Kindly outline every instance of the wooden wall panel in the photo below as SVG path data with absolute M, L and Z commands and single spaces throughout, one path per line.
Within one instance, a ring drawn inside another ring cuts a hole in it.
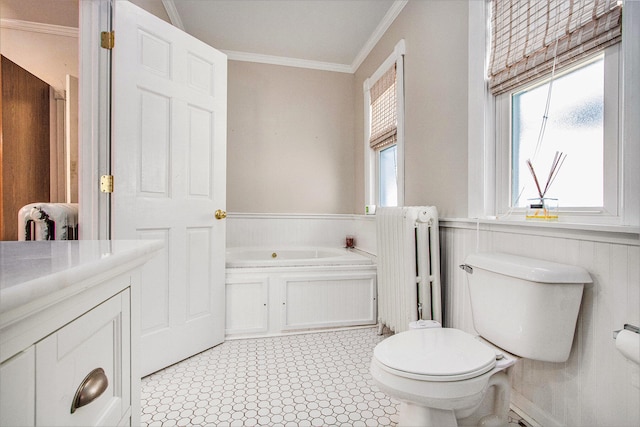
M 18 235 L 17 224 L 17 214 L 19 209 L 26 204 L 37 202 L 48 202 L 50 195 L 50 158 L 49 85 L 31 74 L 3 56 L 1 60 L 2 114 L 0 129 L 1 135 L 0 150 L 2 154 L 0 171 L 2 204 L 0 208 L 0 240 L 16 240 Z

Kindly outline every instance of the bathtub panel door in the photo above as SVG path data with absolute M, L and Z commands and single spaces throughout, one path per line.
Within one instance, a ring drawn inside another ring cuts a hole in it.
M 242 276 L 240 277 L 227 277 L 226 284 L 226 332 L 227 336 L 239 334 L 254 334 L 267 332 L 269 327 L 268 319 L 269 311 L 269 280 L 267 276 Z
M 283 278 L 282 291 L 282 330 L 290 330 L 311 328 L 376 324 L 376 285 L 374 273 L 355 274 L 351 273 L 335 274 L 317 275 L 313 277 L 303 276 Z
M 163 255 L 142 272 L 142 338 L 141 359 L 142 374 L 148 374 L 220 343 L 224 340 L 225 304 L 224 291 L 225 221 L 215 219 L 215 210 L 226 210 L 226 104 L 227 60 L 225 55 L 128 2 L 117 2 L 114 26 L 117 41 L 113 51 L 113 85 L 112 89 L 114 190 L 112 197 L 112 239 L 162 239 L 166 245 Z

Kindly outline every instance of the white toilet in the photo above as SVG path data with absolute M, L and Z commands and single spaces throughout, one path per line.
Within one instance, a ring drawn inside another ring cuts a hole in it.
M 587 271 L 579 267 L 499 253 L 471 254 L 462 267 L 467 273 L 474 326 L 480 336 L 475 336 L 457 329 L 445 328 L 414 329 L 391 336 L 376 346 L 371 365 L 371 375 L 381 390 L 400 401 L 399 425 L 414 426 L 464 426 L 468 425 L 497 426 L 506 425 L 510 399 L 510 383 L 505 371 L 521 357 L 550 362 L 565 362 L 569 357 L 584 284 L 592 281 Z

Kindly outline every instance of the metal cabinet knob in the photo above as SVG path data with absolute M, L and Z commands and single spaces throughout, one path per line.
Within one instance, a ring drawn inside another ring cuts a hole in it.
M 78 388 L 73 399 L 71 407 L 71 413 L 73 414 L 77 409 L 90 403 L 99 397 L 108 387 L 108 380 L 103 368 L 96 368 L 87 375 Z
M 215 218 L 219 220 L 226 218 L 227 214 L 226 212 L 220 209 L 219 209 L 215 211 Z

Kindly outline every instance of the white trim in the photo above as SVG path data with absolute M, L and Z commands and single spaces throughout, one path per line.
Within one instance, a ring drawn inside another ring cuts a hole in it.
M 493 214 L 495 203 L 495 174 L 488 172 L 495 170 L 495 144 L 488 143 L 494 139 L 491 133 L 493 128 L 490 122 L 491 112 L 493 108 L 485 77 L 486 73 L 486 59 L 488 48 L 487 31 L 489 11 L 488 3 L 484 1 L 470 1 L 469 6 L 468 33 L 469 53 L 468 70 L 468 119 L 468 215 L 473 218 L 480 217 L 485 217 Z
M 623 162 L 620 156 L 622 144 L 621 132 L 622 126 L 622 106 L 620 99 L 624 86 L 621 80 L 621 53 L 620 44 L 607 48 L 604 52 L 604 109 L 605 113 L 603 121 L 603 159 L 604 165 L 603 202 L 604 210 L 608 215 L 621 218 L 622 208 L 619 191 L 623 186 L 621 179 Z
M 259 63 L 292 67 L 302 68 L 344 73 L 352 73 L 351 67 L 349 65 L 316 61 L 277 56 L 259 54 L 235 51 L 223 50 L 221 51 L 228 56 L 228 60 Z
M 163 5 L 168 15 L 172 25 L 184 31 L 186 31 L 183 23 L 175 4 L 174 0 L 162 0 Z
M 100 175 L 109 173 L 109 139 L 110 83 L 109 51 L 100 47 L 100 32 L 111 30 L 111 11 L 110 0 L 80 0 L 79 55 L 79 141 L 79 235 L 81 239 L 109 239 L 109 195 L 100 193 L 98 184 Z
M 479 11 L 484 2 L 469 2 L 469 95 L 468 104 L 469 128 L 468 159 L 469 168 L 468 181 L 468 215 L 472 218 L 494 218 L 498 201 L 506 196 L 499 193 L 501 186 L 496 180 L 509 175 L 500 170 L 500 156 L 506 156 L 497 149 L 495 141 L 500 125 L 495 119 L 497 109 L 501 107 L 499 101 L 493 103 L 493 96 L 485 89 L 485 72 L 479 71 L 486 58 L 487 10 Z M 621 121 L 617 155 L 619 162 L 618 217 L 598 218 L 592 215 L 588 217 L 577 215 L 560 222 L 558 227 L 586 227 L 597 222 L 604 223 L 613 221 L 622 226 L 640 227 L 640 168 L 636 167 L 640 159 L 640 123 L 632 118 L 640 116 L 640 18 L 640 2 L 625 0 L 623 7 L 623 33 L 621 49 L 620 92 L 619 120 Z M 481 103 L 479 98 L 481 84 L 487 94 Z M 484 117 L 484 123 L 473 118 Z M 512 218 L 513 222 L 518 223 L 517 218 Z
M 0 28 L 9 29 L 47 34 L 66 37 L 72 37 L 77 38 L 79 35 L 79 28 L 56 25 L 12 19 L 0 19 Z
M 619 83 L 619 45 L 613 45 L 594 57 L 555 73 L 556 79 L 581 67 L 602 55 L 604 59 L 603 64 L 605 70 L 604 87 L 604 118 L 603 153 L 604 175 L 603 185 L 604 197 L 603 206 L 593 207 L 560 207 L 560 222 L 607 224 L 622 224 L 619 203 L 619 189 L 623 188 L 620 178 L 622 171 L 620 167 L 622 161 L 619 157 L 621 142 L 619 134 L 621 122 L 619 111 L 619 92 L 622 87 Z M 505 220 L 519 220 L 524 215 L 525 207 L 511 207 L 512 194 L 511 145 L 511 115 L 512 109 L 511 100 L 514 93 L 518 92 L 523 88 L 518 88 L 495 97 L 495 139 L 496 161 L 495 173 L 496 179 L 496 215 Z M 549 79 L 549 75 L 530 83 L 534 86 Z
M 400 56 L 406 54 L 406 44 L 404 39 L 401 39 L 396 45 L 392 54 L 388 57 L 385 60 L 378 68 L 369 78 L 365 80 L 363 89 L 366 94 L 371 88 L 383 75 L 397 60 Z
M 387 12 L 373 33 L 355 58 L 350 67 L 352 73 L 355 73 L 360 66 L 370 53 L 409 1 L 407 0 L 396 0 Z
M 228 50 L 220 50 L 227 55 L 229 60 L 246 62 L 250 62 L 318 70 L 354 74 L 376 45 L 403 9 L 409 0 L 396 0 L 391 6 L 381 21 L 365 44 L 355 58 L 352 64 L 344 64 L 301 59 L 294 58 Z M 169 8 L 175 8 L 174 0 L 162 0 L 166 10 L 173 24 L 179 26 L 174 21 L 174 14 L 170 13 Z M 180 25 L 179 28 L 184 29 L 176 9 L 175 11 L 175 18 Z
M 549 427 L 561 427 L 564 425 L 555 419 L 548 413 L 516 391 L 511 394 L 511 402 L 519 408 L 530 417 L 535 420 L 538 425 Z
M 50 201 L 54 203 L 61 202 L 66 202 L 65 197 L 65 175 L 66 167 L 65 144 L 65 100 L 64 96 L 55 92 L 54 88 L 50 86 L 50 149 Z
M 633 227 L 616 225 L 596 224 L 570 224 L 558 222 L 530 221 L 523 220 L 519 221 L 508 221 L 485 219 L 459 218 L 439 218 L 439 228 L 454 228 L 478 231 L 490 231 L 494 232 L 570 239 L 602 242 L 635 246 L 640 246 L 640 227 Z
M 254 213 L 232 212 L 227 212 L 227 218 L 244 219 L 311 219 L 334 220 L 349 220 L 354 219 L 375 220 L 375 215 L 349 214 L 329 214 L 297 213 Z
M 640 117 L 640 2 L 632 1 L 625 1 L 623 8 L 622 68 L 621 79 L 623 83 L 622 100 L 622 133 L 621 137 L 622 143 L 620 153 L 622 173 L 622 191 L 620 203 L 622 207 L 622 218 L 624 224 L 636 226 L 640 226 L 640 168 L 638 164 L 640 160 L 640 123 L 637 118 Z
M 372 205 L 377 204 L 376 183 L 376 151 L 370 148 L 370 89 L 394 63 L 397 63 L 397 142 L 397 206 L 404 206 L 405 181 L 404 176 L 404 119 L 405 115 L 404 104 L 404 63 L 403 58 L 406 53 L 406 42 L 402 38 L 396 45 L 393 52 L 363 84 L 364 102 L 364 163 L 365 205 Z
M 374 151 L 370 149 L 371 114 L 370 109 L 371 100 L 370 91 L 371 86 L 369 77 L 363 83 L 363 89 L 364 95 L 363 99 L 364 135 L 364 191 L 365 205 L 375 205 L 377 198 L 375 192 L 376 188 L 375 181 L 376 160 Z
M 405 114 L 405 102 L 404 79 L 404 56 L 406 52 L 406 48 L 404 38 L 396 45 L 394 53 L 397 59 L 397 66 L 396 70 L 397 76 L 397 104 L 397 141 L 396 145 L 397 149 L 397 206 L 405 206 Z

